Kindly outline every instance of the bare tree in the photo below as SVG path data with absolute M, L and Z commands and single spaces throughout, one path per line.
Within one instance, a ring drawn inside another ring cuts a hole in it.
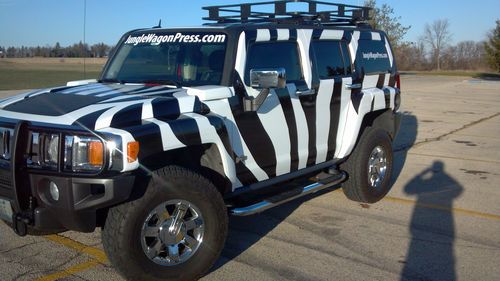
M 423 71 L 428 70 L 432 67 L 429 62 L 426 56 L 425 44 L 420 39 L 416 42 L 404 42 L 400 44 L 397 48 L 394 48 L 394 54 L 398 63 L 398 69 L 406 71 L 413 70 Z
M 468 41 L 463 41 L 456 44 L 456 49 L 455 58 L 456 68 L 460 68 L 468 70 L 474 70 L 479 68 L 483 66 L 484 56 L 484 47 L 482 42 Z
M 423 37 L 425 42 L 429 45 L 432 51 L 432 54 L 436 62 L 437 70 L 441 70 L 441 56 L 443 51 L 446 47 L 451 39 L 451 33 L 449 29 L 450 25 L 447 19 L 435 20 L 432 24 L 426 24 Z

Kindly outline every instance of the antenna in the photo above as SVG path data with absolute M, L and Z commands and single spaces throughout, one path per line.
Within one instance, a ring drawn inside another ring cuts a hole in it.
M 86 41 L 86 6 L 87 0 L 84 0 L 84 6 L 83 25 L 83 49 L 84 47 L 83 58 L 84 75 L 84 79 L 86 79 Z
M 158 25 L 153 27 L 154 28 L 161 28 L 161 19 L 159 19 L 159 21 Z

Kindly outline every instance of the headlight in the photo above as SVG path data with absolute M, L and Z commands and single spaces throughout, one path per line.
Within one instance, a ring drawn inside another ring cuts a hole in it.
M 65 159 L 64 164 L 65 170 L 70 170 L 76 172 L 93 172 L 101 170 L 104 164 L 104 145 L 101 139 L 96 137 L 84 136 L 65 136 Z
M 72 172 L 98 172 L 103 168 L 105 160 L 105 150 L 103 142 L 100 138 L 92 136 L 63 136 L 63 148 L 60 147 L 60 134 L 56 134 L 37 132 L 31 132 L 29 156 L 27 163 L 28 167 L 39 169 L 58 170 L 59 166 L 65 171 Z M 59 160 L 62 155 L 64 157 L 62 166 Z
M 57 165 L 58 161 L 59 153 L 59 136 L 57 135 L 49 135 L 51 136 L 46 136 L 45 144 L 46 148 L 45 149 L 46 155 L 44 158 L 46 163 L 51 165 L 53 164 Z
M 29 158 L 27 163 L 29 167 L 36 168 L 42 168 L 54 170 L 57 170 L 59 161 L 59 134 L 34 133 L 34 131 L 31 135 L 30 145 Z

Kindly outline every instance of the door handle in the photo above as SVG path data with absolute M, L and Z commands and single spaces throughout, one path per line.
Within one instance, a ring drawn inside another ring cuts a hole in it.
M 315 89 L 309 89 L 307 90 L 301 91 L 297 91 L 296 94 L 298 97 L 304 96 L 307 96 L 316 94 L 316 93 Z
M 360 83 L 356 83 L 358 84 L 346 84 L 346 89 L 351 89 L 349 90 L 356 89 L 360 89 L 362 88 L 362 84 Z

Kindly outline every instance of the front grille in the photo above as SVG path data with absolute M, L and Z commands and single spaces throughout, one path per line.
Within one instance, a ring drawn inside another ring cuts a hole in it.
M 0 175 L 0 187 L 2 187 L 6 189 L 10 189 L 12 188 L 12 184 L 11 175 L 2 175 L 4 174 Z
M 12 143 L 11 141 L 14 133 L 14 129 L 4 128 L 0 128 L 0 159 L 9 160 L 10 160 L 11 156 Z
M 0 127 L 0 188 L 11 190 L 12 188 L 12 180 L 11 161 L 13 141 L 14 129 Z
M 13 187 L 12 184 L 12 174 L 10 168 L 10 162 L 2 159 L 0 159 L 0 197 L 6 198 L 9 199 L 13 199 L 14 193 Z
M 0 185 L 5 186 L 10 186 L 12 182 L 11 180 L 11 176 L 9 174 L 8 176 L 4 175 L 0 175 Z

